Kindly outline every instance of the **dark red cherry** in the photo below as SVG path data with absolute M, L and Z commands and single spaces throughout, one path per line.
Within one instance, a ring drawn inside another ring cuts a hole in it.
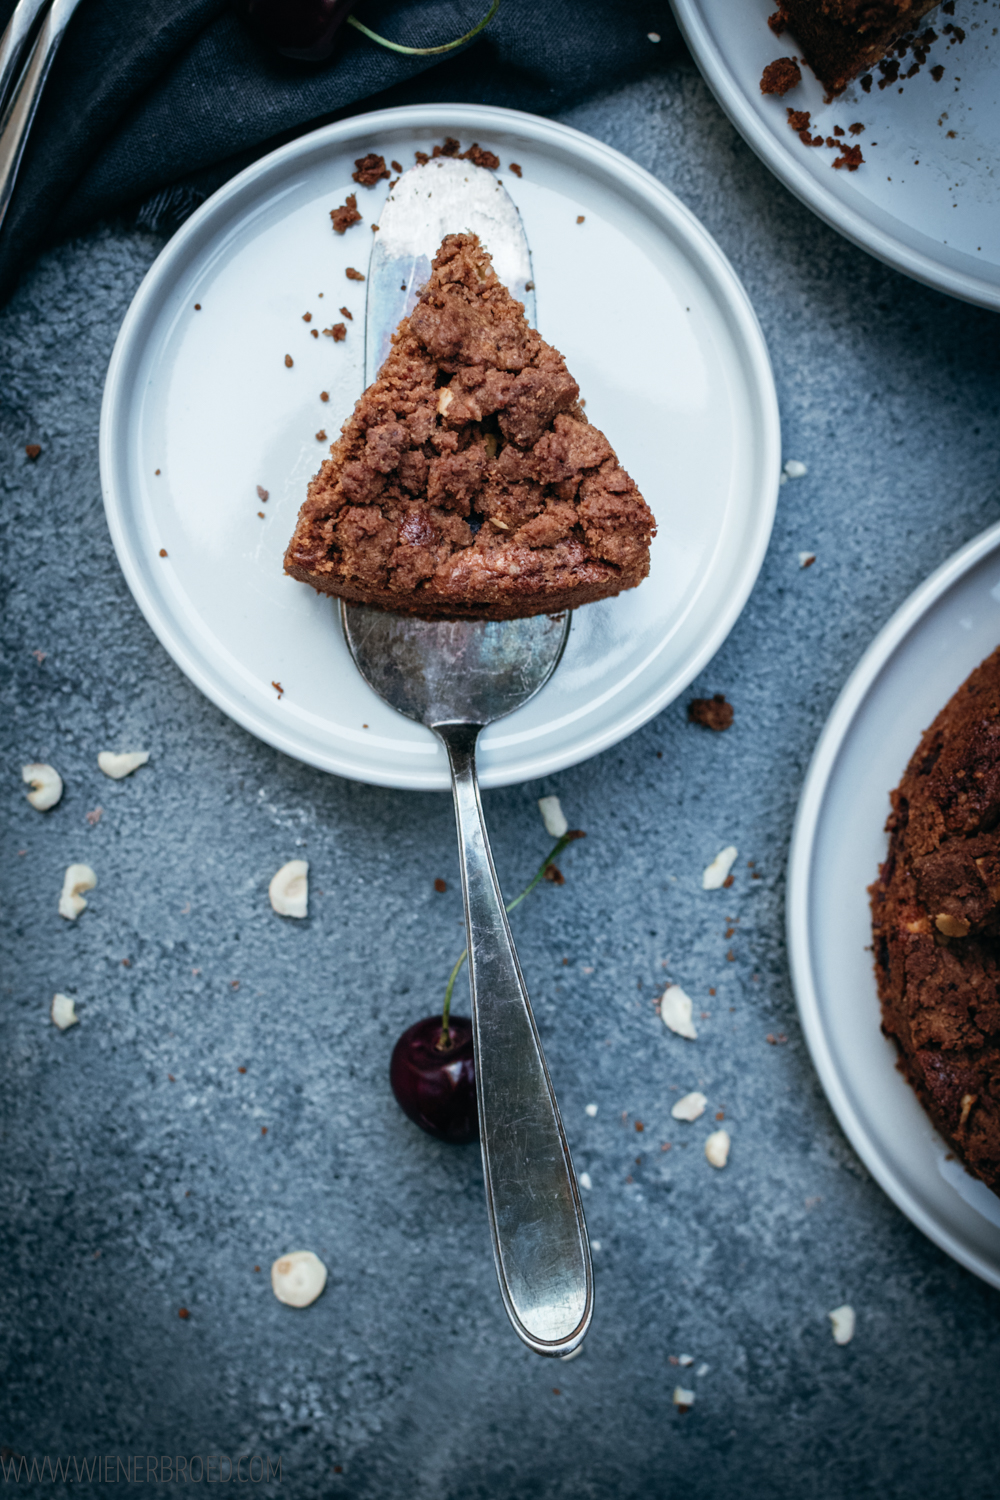
M 324 61 L 331 55 L 338 33 L 357 0 L 233 0 L 236 14 L 262 42 L 275 48 L 285 56 L 304 61 Z
M 470 1143 L 478 1138 L 477 1110 L 472 1025 L 468 1018 L 452 1016 L 449 1021 L 449 1044 L 442 1047 L 442 1024 L 440 1014 L 420 1020 L 402 1034 L 394 1047 L 390 1064 L 390 1083 L 397 1102 L 410 1119 L 428 1133 L 443 1141 L 456 1144 Z

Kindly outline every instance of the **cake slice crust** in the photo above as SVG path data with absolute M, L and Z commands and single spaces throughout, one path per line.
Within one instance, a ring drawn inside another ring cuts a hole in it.
M 474 234 L 446 237 L 416 307 L 393 336 L 393 346 L 374 383 L 364 392 L 308 491 L 284 559 L 286 572 L 326 594 L 426 618 L 514 618 L 578 607 L 637 585 L 647 575 L 654 517 L 601 431 L 588 423 L 564 358 L 527 324 L 523 309 L 496 276 L 488 253 Z

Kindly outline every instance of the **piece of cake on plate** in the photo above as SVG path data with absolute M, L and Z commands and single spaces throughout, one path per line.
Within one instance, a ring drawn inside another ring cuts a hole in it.
M 891 801 L 889 852 L 871 892 L 876 972 L 885 1032 L 896 1040 L 903 1069 L 928 1112 L 971 1172 L 1000 1191 L 1000 648 L 972 673 L 924 734 Z
M 578 387 L 560 354 L 542 339 L 495 273 L 488 253 L 473 234 L 446 237 L 414 311 L 401 322 L 379 376 L 362 395 L 308 491 L 284 560 L 287 573 L 326 594 L 424 618 L 515 618 L 567 609 L 615 595 L 646 578 L 655 519 L 605 437 L 583 414 Z
M 778 9 L 768 23 L 779 34 L 787 28 L 800 48 L 803 58 L 832 97 L 840 93 L 854 77 L 873 68 L 900 37 L 912 30 L 921 19 L 938 4 L 940 0 L 778 0 Z M 782 92 L 786 90 L 770 89 L 764 92 Z

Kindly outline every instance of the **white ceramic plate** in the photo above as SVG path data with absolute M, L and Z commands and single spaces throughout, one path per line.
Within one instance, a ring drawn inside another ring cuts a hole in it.
M 920 25 L 921 32 L 930 25 L 939 36 L 918 76 L 865 94 L 855 82 L 831 105 L 823 105 L 823 88 L 804 65 L 802 83 L 782 99 L 760 95 L 763 67 L 778 57 L 798 54 L 790 34 L 777 38 L 766 25 L 775 0 L 671 0 L 681 29 L 710 87 L 738 130 L 779 179 L 832 227 L 883 261 L 932 287 L 985 307 L 1000 308 L 1000 177 L 995 170 L 1000 148 L 1000 3 L 996 0 L 956 0 L 953 17 L 935 9 Z M 787 123 L 786 106 L 811 112 L 813 135 L 833 136 L 833 127 L 863 122 L 866 131 L 857 138 L 866 161 L 857 171 L 833 170 L 834 152 L 804 146 Z M 949 22 L 967 33 L 960 45 L 942 32 Z M 940 62 L 945 76 L 936 83 L 929 70 Z M 902 70 L 913 64 L 912 54 L 902 61 Z
M 819 741 L 802 792 L 791 847 L 788 884 L 788 933 L 793 981 L 805 1035 L 825 1092 L 846 1134 L 877 1181 L 914 1224 L 968 1269 L 1000 1288 L 1000 1199 L 947 1155 L 949 1151 L 896 1066 L 896 1047 L 881 1034 L 867 890 L 886 854 L 889 792 L 898 782 L 922 734 L 974 667 L 1000 644 L 1000 524 L 965 546 L 920 586 L 876 637 L 842 691 Z
M 147 275 L 124 321 L 109 368 L 102 411 L 101 470 L 109 528 L 129 586 L 158 638 L 194 683 L 242 726 L 293 757 L 348 777 L 398 787 L 442 789 L 450 785 L 444 753 L 430 732 L 392 712 L 361 680 L 346 653 L 335 602 L 282 575 L 282 557 L 308 482 L 327 450 L 316 430 L 335 436 L 363 387 L 364 285 L 345 279 L 347 265 L 366 271 L 385 183 L 370 191 L 350 182 L 355 159 L 372 148 L 405 165 L 450 133 L 500 153 L 500 177 L 520 207 L 532 250 L 540 331 L 564 353 L 586 396 L 588 416 L 605 431 L 659 520 L 650 577 L 635 591 L 577 612 L 565 658 L 541 696 L 483 734 L 480 777 L 486 786 L 519 782 L 580 761 L 631 733 L 680 693 L 718 648 L 738 616 L 759 570 L 772 525 L 781 460 L 777 403 L 766 348 L 751 306 L 726 259 L 692 215 L 654 179 L 619 154 L 573 130 L 522 113 L 465 106 L 423 106 L 375 113 L 328 126 L 265 157 L 215 194 L 168 244 Z M 355 190 L 366 222 L 335 237 L 327 214 Z M 345 342 L 310 333 L 341 319 L 341 305 L 354 313 Z M 512 159 L 524 169 L 521 181 L 506 169 Z

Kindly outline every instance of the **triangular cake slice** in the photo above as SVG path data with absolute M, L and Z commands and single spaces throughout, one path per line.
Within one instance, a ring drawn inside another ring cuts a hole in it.
M 378 377 L 362 396 L 309 489 L 284 561 L 287 573 L 327 594 L 425 618 L 513 618 L 577 607 L 637 585 L 647 574 L 654 517 L 605 437 L 583 415 L 577 386 L 560 354 L 540 337 L 494 272 L 489 255 L 475 235 L 446 237 L 434 260 L 432 274 L 410 316 L 402 321 Z

